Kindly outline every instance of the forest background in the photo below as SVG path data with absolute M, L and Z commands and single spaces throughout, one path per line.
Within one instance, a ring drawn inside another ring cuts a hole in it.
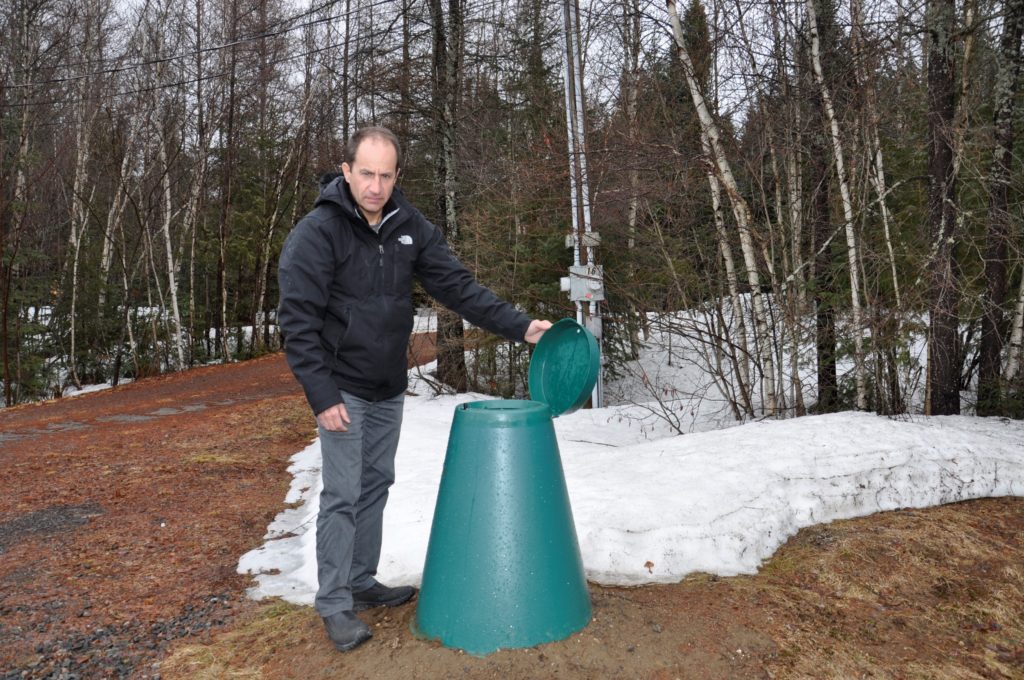
M 607 296 L 601 304 L 607 374 L 626 372 L 640 342 L 662 341 L 671 362 L 673 337 L 703 350 L 703 379 L 693 386 L 651 386 L 651 399 L 667 404 L 683 389 L 715 394 L 736 419 L 849 409 L 1024 416 L 1021 339 L 1024 322 L 1024 167 L 1014 133 L 1020 127 L 1023 0 L 694 0 L 685 7 L 637 0 L 587 0 L 568 33 L 565 5 L 537 0 L 315 0 L 307 5 L 286 0 L 4 0 L 0 5 L 0 376 L 6 405 L 60 395 L 70 385 L 109 382 L 257 355 L 280 348 L 274 320 L 277 256 L 290 227 L 311 207 L 321 174 L 339 169 L 342 143 L 359 125 L 386 124 L 406 143 L 401 188 L 445 233 L 456 254 L 489 286 L 539 319 L 572 316 L 576 310 L 558 286 L 573 258 L 565 243 L 572 226 L 564 65 L 566 35 L 572 35 L 582 60 L 590 201 Z M 462 333 L 461 322 L 441 312 L 438 384 L 514 396 L 526 391 L 527 348 Z

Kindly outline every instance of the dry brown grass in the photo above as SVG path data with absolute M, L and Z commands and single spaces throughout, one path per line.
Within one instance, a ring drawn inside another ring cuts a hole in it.
M 1024 558 L 1020 536 L 1024 518 L 1021 499 L 995 499 L 980 502 L 890 513 L 803 530 L 754 578 L 736 580 L 736 587 L 761 591 L 784 619 L 771 633 L 779 644 L 783 677 L 831 678 L 880 677 L 921 678 L 1024 678 L 1024 581 L 1020 567 Z
M 161 664 L 161 674 L 170 677 L 191 678 L 195 680 L 215 680 L 225 678 L 264 678 L 262 668 L 283 649 L 294 650 L 308 644 L 313 631 L 319 632 L 319 621 L 312 609 L 280 602 L 274 602 L 259 607 L 241 619 L 238 624 L 218 637 L 215 645 L 184 645 Z
M 380 679 L 461 677 L 512 680 L 531 678 L 806 678 L 823 679 L 882 678 L 953 680 L 1024 677 L 1024 499 L 1006 497 L 920 510 L 900 511 L 804 529 L 780 549 L 755 577 L 721 578 L 698 573 L 674 585 L 631 589 L 591 587 L 595 618 L 587 628 L 566 640 L 525 650 L 506 650 L 480 660 L 415 638 L 409 629 L 415 606 L 364 615 L 376 633 L 373 640 L 351 654 L 339 655 L 326 641 L 314 611 L 277 602 L 261 605 L 229 630 L 215 635 L 210 644 L 177 646 L 161 667 L 164 678 L 322 678 L 335 677 Z

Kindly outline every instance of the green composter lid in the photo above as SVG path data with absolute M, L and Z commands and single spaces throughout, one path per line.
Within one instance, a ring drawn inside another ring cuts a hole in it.
M 574 412 L 586 403 L 596 383 L 600 367 L 599 347 L 596 340 L 589 330 L 570 317 L 554 323 L 537 344 L 530 362 L 529 373 L 529 387 L 531 399 L 548 404 L 554 417 Z

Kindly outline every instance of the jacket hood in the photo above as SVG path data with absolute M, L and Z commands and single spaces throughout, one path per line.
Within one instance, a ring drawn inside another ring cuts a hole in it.
M 325 203 L 331 203 L 340 207 L 345 214 L 365 223 L 365 219 L 358 210 L 343 174 L 339 173 L 327 173 L 320 178 L 321 192 L 315 203 L 315 207 Z M 398 209 L 408 213 L 408 205 L 400 188 L 396 186 L 391 196 L 383 209 L 383 214 L 386 215 Z
M 319 206 L 325 203 L 331 203 L 341 208 L 346 215 L 360 217 L 343 175 L 339 173 L 330 173 L 320 178 L 320 193 L 315 202 L 315 206 Z

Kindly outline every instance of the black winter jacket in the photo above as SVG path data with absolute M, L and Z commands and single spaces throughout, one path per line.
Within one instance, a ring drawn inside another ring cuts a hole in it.
M 522 341 L 531 319 L 481 285 L 451 253 L 439 229 L 410 205 L 397 187 L 383 211 L 384 218 L 379 232 L 374 232 L 357 210 L 342 175 L 325 186 L 312 211 L 299 222 L 286 239 L 279 262 L 280 299 L 278 317 L 289 365 L 302 387 L 315 415 L 340 402 L 339 388 L 369 401 L 395 397 L 407 388 L 407 347 L 415 315 L 410 295 L 414 276 L 420 280 L 427 292 L 471 323 L 512 340 Z

